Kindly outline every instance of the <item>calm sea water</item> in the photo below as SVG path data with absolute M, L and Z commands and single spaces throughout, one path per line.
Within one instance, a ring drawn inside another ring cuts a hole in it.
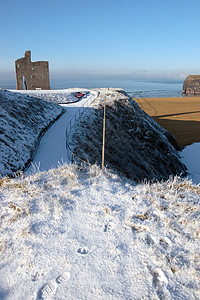
M 139 81 L 131 79 L 127 79 L 97 78 L 88 78 L 84 79 L 69 79 L 65 80 L 51 79 L 51 89 L 62 89 L 78 87 L 83 88 L 106 88 L 110 87 L 117 88 L 121 88 L 128 92 L 130 96 L 134 98 L 153 97 L 182 97 L 182 91 L 183 81 L 175 81 L 173 80 L 169 81 L 165 80 L 161 81 L 162 80 L 146 81 L 148 80 L 143 81 Z M 0 81 L 0 88 L 7 89 L 15 89 L 15 81 Z

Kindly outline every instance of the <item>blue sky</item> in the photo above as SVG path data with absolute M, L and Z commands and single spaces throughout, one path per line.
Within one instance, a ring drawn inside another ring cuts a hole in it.
M 24 56 L 25 50 L 32 50 L 32 61 L 43 60 L 49 60 L 51 76 L 60 78 L 69 76 L 90 75 L 112 75 L 131 76 L 135 78 L 168 78 L 181 79 L 190 74 L 200 74 L 200 0 L 79 0 L 64 1 L 40 0 L 29 1 L 21 0 L 0 0 L 1 6 L 1 14 L 0 23 L 1 33 L 0 38 L 1 42 L 0 53 L 0 79 L 14 78 L 14 60 Z

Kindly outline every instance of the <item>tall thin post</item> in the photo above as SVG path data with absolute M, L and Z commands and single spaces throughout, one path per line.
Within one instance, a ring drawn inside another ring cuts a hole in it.
M 104 112 L 103 127 L 103 139 L 102 154 L 102 171 L 104 168 L 104 160 L 105 146 L 105 127 L 106 113 L 106 101 L 104 96 Z

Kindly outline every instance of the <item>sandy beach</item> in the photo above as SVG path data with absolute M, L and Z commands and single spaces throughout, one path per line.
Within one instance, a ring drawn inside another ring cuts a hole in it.
M 162 98 L 140 98 L 134 99 L 144 111 L 150 115 L 156 121 L 167 130 L 172 133 L 181 147 L 197 142 L 200 142 L 200 96 L 196 97 Z

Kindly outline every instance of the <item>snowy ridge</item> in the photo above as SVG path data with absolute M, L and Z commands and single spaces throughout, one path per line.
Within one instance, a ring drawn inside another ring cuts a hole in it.
M 0 93 L 0 110 L 1 108 L 0 129 L 0 176 L 12 176 L 14 172 L 23 170 L 33 158 L 35 151 L 37 148 L 39 140 L 42 134 L 51 124 L 54 121 L 62 114 L 63 110 L 61 106 L 39 99 L 16 93 L 1 90 Z
M 133 185 L 133 182 L 108 171 L 102 172 L 98 167 L 94 166 L 80 170 L 74 165 L 63 165 L 57 169 L 53 169 L 23 178 L 10 179 L 6 178 L 0 181 L 1 196 L 1 205 L 0 218 L 1 222 L 0 267 L 0 296 L 4 299 L 10 300 L 17 299 L 104 299 L 200 299 L 199 285 L 200 259 L 199 229 L 200 215 L 199 205 L 200 197 L 200 189 L 189 181 L 176 178 L 162 183 Z
M 63 104 L 76 102 L 79 101 L 75 96 L 76 93 L 81 91 L 81 92 L 85 93 L 89 92 L 89 90 L 77 88 L 73 88 L 73 89 L 51 90 L 23 90 L 17 91 L 23 95 L 28 95 L 36 98 L 41 99 L 59 104 Z
M 105 155 L 105 163 L 109 168 L 113 168 L 118 170 L 128 177 L 138 182 L 145 179 L 152 180 L 167 180 L 170 175 L 186 175 L 186 167 L 180 160 L 180 156 L 177 150 L 178 146 L 173 136 L 163 128 L 156 123 L 151 117 L 144 113 L 134 100 L 130 98 L 124 91 L 112 89 L 103 89 L 96 100 L 92 105 L 91 109 L 86 112 L 81 120 L 79 120 L 72 136 L 71 147 L 76 156 L 83 160 L 92 164 L 96 163 L 101 166 L 102 140 L 102 122 L 104 115 L 104 108 L 103 104 L 105 99 L 106 105 L 106 122 Z

